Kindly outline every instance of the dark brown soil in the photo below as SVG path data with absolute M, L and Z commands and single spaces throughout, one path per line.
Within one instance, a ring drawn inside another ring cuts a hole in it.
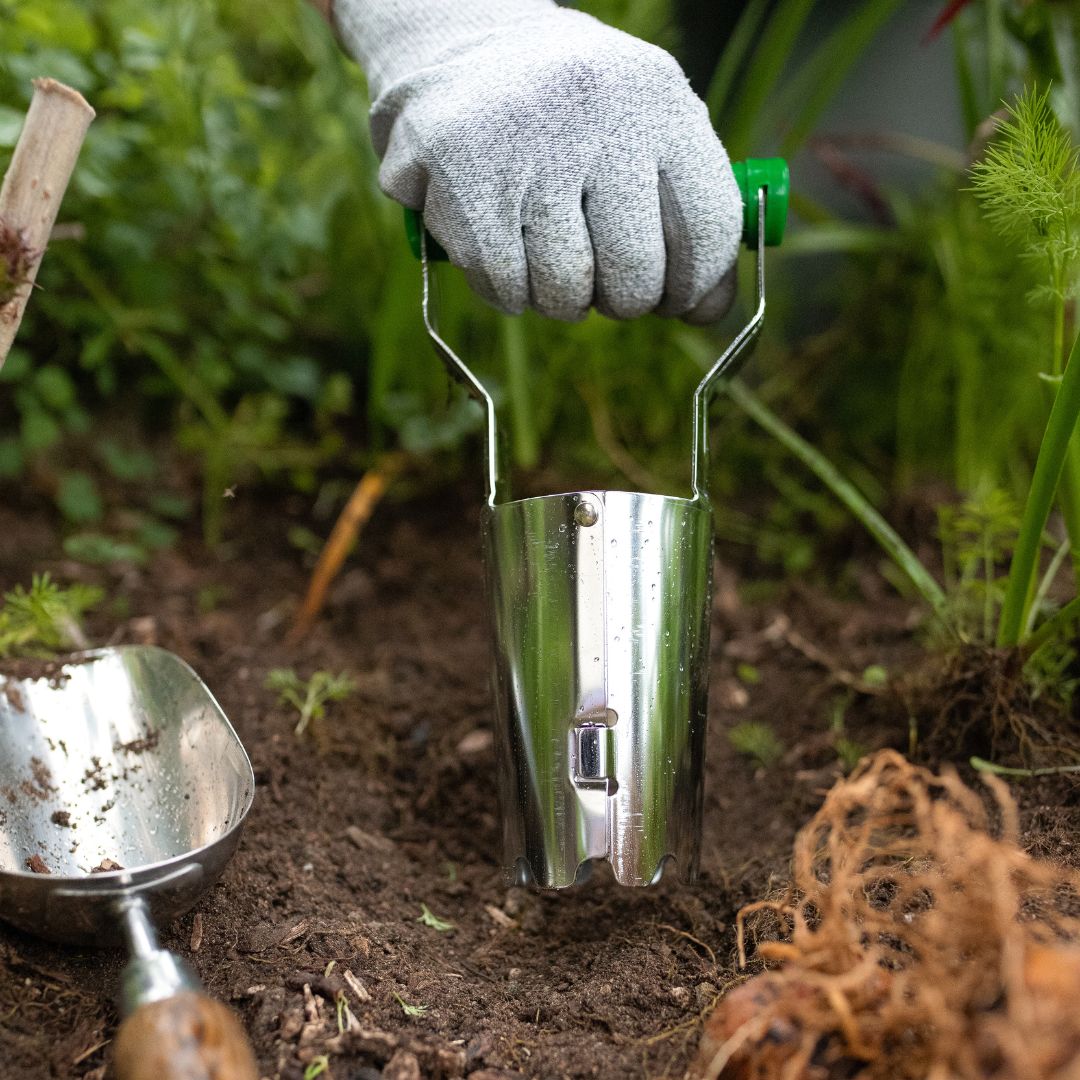
M 50 518 L 34 508 L 0 500 L 0 588 L 28 581 L 31 569 L 105 584 L 109 599 L 90 624 L 94 642 L 153 641 L 182 655 L 205 677 L 254 760 L 258 792 L 239 851 L 222 879 L 193 911 L 162 932 L 164 943 L 192 963 L 210 992 L 235 1007 L 252 1038 L 263 1076 L 297 1079 L 324 1053 L 331 1078 L 429 1076 L 680 1077 L 697 1044 L 701 1014 L 735 975 L 733 921 L 737 909 L 786 883 L 793 837 L 840 771 L 833 723 L 843 716 L 843 737 L 867 748 L 907 740 L 906 723 L 882 701 L 850 686 L 870 663 L 897 670 L 914 656 L 911 610 L 866 569 L 863 602 L 846 604 L 811 590 L 788 589 L 771 602 L 745 606 L 732 571 L 718 570 L 702 875 L 698 884 L 629 891 L 599 873 L 575 894 L 539 894 L 504 887 L 499 866 L 495 763 L 489 736 L 489 659 L 474 497 L 470 492 L 420 504 L 382 507 L 350 563 L 315 634 L 293 651 L 282 642 L 308 570 L 283 538 L 307 507 L 277 509 L 237 501 L 233 542 L 219 557 L 208 557 L 193 536 L 145 569 L 102 573 L 62 560 Z M 0 1056 L 6 1076 L 100 1077 L 118 1021 L 113 1000 L 123 956 L 67 950 L 0 928 Z M 297 719 L 263 685 L 274 667 L 349 672 L 359 687 L 303 740 L 292 734 Z M 1020 789 L 1030 844 L 1066 856 L 1077 814 L 1070 785 L 1041 781 Z M 743 720 L 772 724 L 784 748 L 780 762 L 763 769 L 734 753 L 726 732 Z M 345 1001 L 358 1029 L 338 1037 L 339 1000 Z M 451 929 L 422 922 L 424 907 Z

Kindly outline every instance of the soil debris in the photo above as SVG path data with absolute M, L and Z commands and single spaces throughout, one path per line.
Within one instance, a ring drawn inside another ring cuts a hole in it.
M 57 810 L 52 814 L 50 819 L 52 823 L 60 827 L 71 828 L 71 816 L 69 811 Z
M 32 778 L 21 782 L 20 789 L 26 796 L 39 802 L 47 801 L 56 789 L 52 782 L 52 775 L 47 765 L 36 757 L 32 757 L 30 763 Z
M 144 736 L 125 743 L 117 743 L 114 747 L 115 751 L 134 754 L 139 754 L 156 748 L 160 740 L 160 730 L 150 729 Z
M 1018 811 L 1004 783 L 986 776 L 991 799 L 985 800 L 947 768 L 938 777 L 892 751 L 880 751 L 830 790 L 820 810 L 795 840 L 793 881 L 784 897 L 745 906 L 737 918 L 741 959 L 748 929 L 760 959 L 782 963 L 730 991 L 707 1020 L 698 1058 L 689 1075 L 702 1080 L 742 1080 L 782 1076 L 787 1080 L 1060 1080 L 1080 1074 L 1080 1018 L 1074 1005 L 1080 994 L 1080 873 L 1027 855 L 1018 845 Z
M 24 231 L 12 226 L 0 218 L 0 308 L 5 307 L 15 296 L 19 288 L 27 282 L 34 264 L 40 253 L 27 244 Z
M 3 690 L 3 694 L 12 708 L 17 712 L 26 712 L 26 702 L 21 690 L 17 681 L 9 678 L 4 680 Z
M 104 858 L 98 865 L 90 870 L 91 874 L 119 871 L 125 869 L 122 865 L 112 859 Z
M 82 781 L 87 786 L 89 790 L 103 790 L 107 787 L 108 780 L 105 774 L 105 768 L 103 763 L 99 757 L 93 756 L 91 759 L 91 766 L 85 770 Z
M 26 859 L 26 865 L 32 873 L 50 875 L 51 871 L 45 863 L 41 855 L 36 853 Z

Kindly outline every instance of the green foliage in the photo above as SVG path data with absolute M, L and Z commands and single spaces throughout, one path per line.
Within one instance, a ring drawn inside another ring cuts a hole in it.
M 266 688 L 277 693 L 281 703 L 291 705 L 300 715 L 294 731 L 297 736 L 303 735 L 312 721 L 318 722 L 325 718 L 327 704 L 342 701 L 356 690 L 356 682 L 344 673 L 334 675 L 325 671 L 316 671 L 307 682 L 301 679 L 294 670 L 280 668 L 269 671 L 266 681 Z
M 832 706 L 829 719 L 829 729 L 833 742 L 833 746 L 844 773 L 850 773 L 867 752 L 865 745 L 848 735 L 846 730 L 847 720 L 847 712 L 855 698 L 853 692 L 845 691 L 837 697 Z M 863 674 L 863 681 L 867 682 L 867 675 L 874 669 L 868 668 Z M 873 681 L 870 685 L 879 685 Z
M 78 584 L 65 589 L 53 582 L 48 574 L 33 575 L 30 590 L 18 586 L 3 595 L 3 605 L 0 609 L 0 658 L 25 656 L 36 657 L 50 657 L 74 648 L 84 648 L 86 643 L 80 624 L 81 617 L 102 599 L 103 593 L 100 589 Z
M 1049 92 L 1031 88 L 1022 93 L 1009 108 L 1008 116 L 982 161 L 976 163 L 971 171 L 973 185 L 987 221 L 1000 234 L 1021 249 L 1023 255 L 1045 264 L 1048 281 L 1040 291 L 1052 299 L 1063 299 L 1077 291 L 1076 271 L 1080 255 L 1080 151 L 1049 105 Z
M 948 598 L 945 617 L 951 636 L 963 642 L 989 644 L 993 641 L 1005 589 L 1005 577 L 1019 528 L 1019 510 L 1012 496 L 998 489 L 989 489 L 953 506 L 943 506 L 938 509 L 939 530 L 946 590 Z
M 1021 521 L 997 634 L 1000 645 L 1017 645 L 1030 630 L 1030 619 L 1043 532 L 1056 493 L 1070 538 L 1077 580 L 1080 584 L 1080 448 L 1073 437 L 1080 406 L 1080 361 L 1062 368 L 1066 299 L 1074 292 L 1080 249 L 1080 152 L 1050 107 L 1048 93 L 1028 89 L 1016 99 L 996 141 L 972 171 L 975 190 L 983 205 L 987 220 L 1000 234 L 1020 247 L 1021 254 L 1040 265 L 1045 276 L 1041 293 L 1053 302 L 1053 343 L 1048 366 L 1053 399 Z M 1080 337 L 1071 349 L 1075 358 Z
M 752 721 L 744 721 L 731 728 L 728 732 L 728 740 L 737 753 L 750 759 L 762 768 L 769 768 L 780 760 L 784 753 L 784 746 L 770 725 L 762 722 Z

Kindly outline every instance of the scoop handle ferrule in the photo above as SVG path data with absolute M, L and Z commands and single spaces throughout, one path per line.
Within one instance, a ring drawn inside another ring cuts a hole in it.
M 114 1042 L 113 1053 L 116 1080 L 258 1080 L 258 1072 L 248 1039 L 235 1014 L 228 1007 L 204 995 L 193 971 L 183 960 L 160 947 L 145 898 L 133 893 L 117 901 L 117 911 L 123 923 L 131 957 L 123 972 L 121 1002 L 125 1019 Z

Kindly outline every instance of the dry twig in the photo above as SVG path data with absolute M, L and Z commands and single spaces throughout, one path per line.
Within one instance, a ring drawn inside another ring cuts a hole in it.
M 388 453 L 361 478 L 337 520 L 326 543 L 321 551 L 304 599 L 287 638 L 288 645 L 295 645 L 306 636 L 314 624 L 324 605 L 327 593 L 364 525 L 369 521 L 391 482 L 402 471 L 406 459 L 401 453 Z

